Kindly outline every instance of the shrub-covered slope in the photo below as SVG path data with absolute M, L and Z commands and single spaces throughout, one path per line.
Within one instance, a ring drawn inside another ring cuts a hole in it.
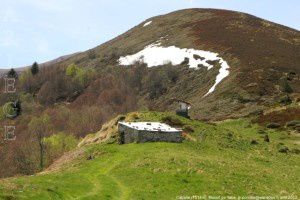
M 83 53 L 81 59 L 73 58 L 84 65 L 106 66 L 110 65 L 118 67 L 118 62 L 120 57 L 137 53 L 155 42 L 160 42 L 163 47 L 175 46 L 179 48 L 202 50 L 218 53 L 228 64 L 230 73 L 216 88 L 214 92 L 204 98 L 203 97 L 214 84 L 218 71 L 218 65 L 208 71 L 205 67 L 198 70 L 180 70 L 177 81 L 170 85 L 164 83 L 164 77 L 157 81 L 158 89 L 162 88 L 158 95 L 149 96 L 149 91 L 141 92 L 144 97 L 150 97 L 151 103 L 162 109 L 170 109 L 173 105 L 168 102 L 172 97 L 179 97 L 189 101 L 193 104 L 192 115 L 198 118 L 218 119 L 250 114 L 267 105 L 272 105 L 279 102 L 281 97 L 285 95 L 286 91 L 284 86 L 289 85 L 294 93 L 300 93 L 299 65 L 300 59 L 300 32 L 244 13 L 221 10 L 205 9 L 189 9 L 151 18 L 118 37 L 94 49 L 96 59 L 91 62 Z M 151 24 L 144 26 L 150 20 Z M 185 61 L 180 66 L 186 66 Z

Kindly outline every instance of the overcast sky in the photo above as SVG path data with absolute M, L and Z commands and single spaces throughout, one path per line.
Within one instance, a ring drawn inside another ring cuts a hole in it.
M 218 8 L 241 11 L 300 30 L 300 0 L 190 0 L 83 0 L 0 0 L 0 68 L 4 68 L 19 67 L 31 64 L 35 61 L 40 63 L 68 54 L 89 49 L 117 36 L 125 31 L 150 17 L 181 9 L 194 7 L 199 8 Z

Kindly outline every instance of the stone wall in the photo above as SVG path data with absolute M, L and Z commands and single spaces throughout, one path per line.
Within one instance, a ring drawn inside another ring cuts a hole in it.
M 183 138 L 181 135 L 181 131 L 173 132 L 165 132 L 141 130 L 137 130 L 126 126 L 122 124 L 119 124 L 118 131 L 119 129 L 120 139 L 120 143 L 123 144 L 132 143 L 137 142 L 135 143 L 155 142 L 182 142 Z
M 122 124 L 119 124 L 118 126 L 120 142 L 121 144 L 125 144 L 129 143 L 138 142 L 138 131 L 129 127 L 126 126 Z

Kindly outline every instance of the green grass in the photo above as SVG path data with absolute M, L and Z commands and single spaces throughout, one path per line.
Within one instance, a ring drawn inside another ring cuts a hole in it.
M 40 175 L 11 178 L 0 181 L 0 199 L 98 199 L 176 199 L 177 196 L 208 195 L 300 195 L 299 184 L 300 186 L 300 160 L 299 155 L 291 153 L 286 154 L 278 152 L 278 143 L 282 142 L 290 148 L 298 148 L 291 143 L 289 137 L 285 132 L 275 131 L 267 131 L 272 142 L 266 143 L 258 132 L 259 126 L 251 124 L 245 119 L 224 121 L 214 125 L 205 124 L 199 121 L 189 120 L 174 116 L 195 130 L 191 135 L 199 141 L 195 142 L 185 141 L 179 144 L 173 143 L 153 143 L 120 145 L 112 144 L 91 145 L 85 148 L 86 154 L 65 166 L 61 171 Z M 146 112 L 141 114 L 139 120 L 160 120 L 169 113 Z M 257 145 L 250 145 L 252 139 L 259 141 Z M 87 160 L 88 155 L 93 155 L 94 159 Z M 286 139 L 280 139 L 280 135 L 285 135 Z

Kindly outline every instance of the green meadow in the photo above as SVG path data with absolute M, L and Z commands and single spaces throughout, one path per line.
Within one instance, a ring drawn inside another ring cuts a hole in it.
M 84 199 L 88 200 L 111 199 L 177 199 L 197 195 L 225 196 L 229 195 L 238 196 L 281 196 L 300 197 L 300 168 L 299 145 L 295 143 L 296 138 L 285 131 L 264 128 L 252 123 L 247 119 L 228 120 L 212 124 L 181 118 L 170 113 L 148 112 L 142 112 L 136 121 L 161 121 L 167 116 L 178 124 L 189 133 L 189 138 L 182 143 L 152 143 L 119 145 L 115 143 L 94 144 L 84 147 L 84 153 L 55 171 L 51 171 L 31 176 L 16 177 L 0 180 L 0 199 Z M 265 135 L 268 135 L 270 142 L 265 142 Z M 287 152 L 280 151 L 283 148 L 289 148 Z

